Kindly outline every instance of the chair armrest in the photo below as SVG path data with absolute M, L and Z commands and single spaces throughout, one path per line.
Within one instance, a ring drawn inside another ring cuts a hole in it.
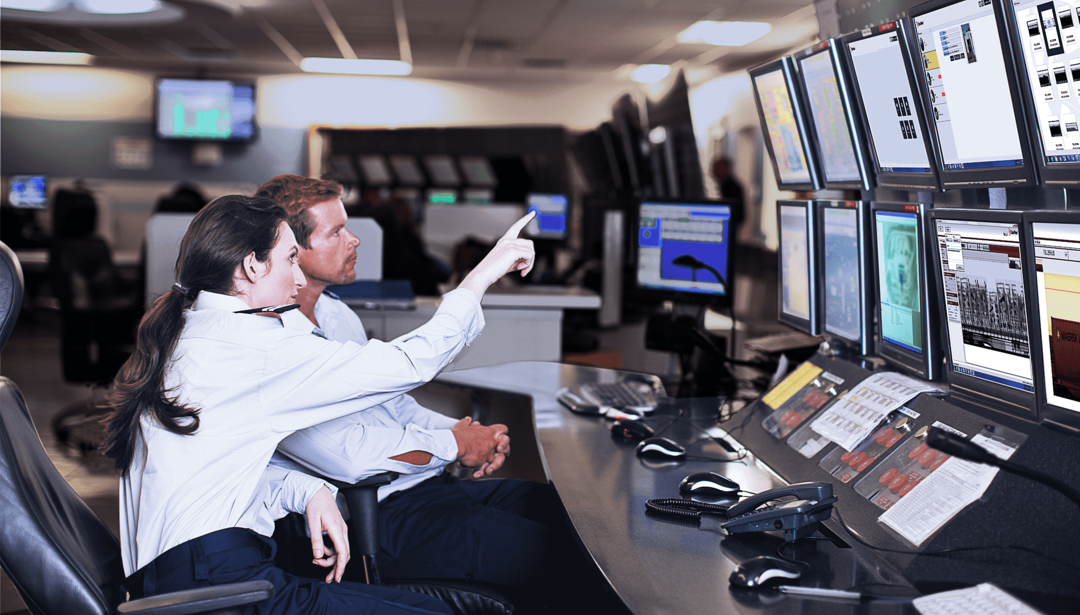
M 215 613 L 223 615 L 227 613 L 241 614 L 246 606 L 267 600 L 274 595 L 273 585 L 267 580 L 252 581 L 181 591 L 129 601 L 119 605 L 117 612 L 123 614 L 154 615 L 190 615 L 208 613 Z
M 395 472 L 382 472 L 356 482 L 349 482 L 324 478 L 325 481 L 331 483 L 341 491 L 353 489 L 376 488 L 389 484 L 398 478 L 399 474 Z

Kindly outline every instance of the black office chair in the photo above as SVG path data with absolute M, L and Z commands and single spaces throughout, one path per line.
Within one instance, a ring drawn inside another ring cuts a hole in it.
M 119 542 L 56 470 L 43 448 L 21 392 L 11 380 L 0 376 L 0 519 L 0 566 L 9 577 L 33 615 L 104 615 L 122 613 L 154 615 L 180 615 L 186 613 L 214 613 L 222 615 L 238 615 L 248 606 L 272 597 L 274 588 L 268 581 L 255 581 L 180 592 L 126 602 L 119 586 L 124 579 Z M 4 347 L 18 315 L 22 292 L 21 268 L 11 251 L 0 243 L 0 351 Z

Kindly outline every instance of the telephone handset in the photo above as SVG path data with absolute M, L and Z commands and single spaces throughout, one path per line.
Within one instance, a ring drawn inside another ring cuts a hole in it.
M 792 541 L 811 533 L 816 529 L 816 523 L 828 519 L 831 513 L 832 504 L 838 499 L 833 496 L 832 484 L 825 482 L 807 482 L 774 489 L 752 496 L 731 507 L 726 513 L 730 520 L 722 526 L 730 533 L 736 533 L 770 531 L 784 531 L 785 540 Z M 795 497 L 793 501 L 762 507 L 763 504 L 786 497 Z

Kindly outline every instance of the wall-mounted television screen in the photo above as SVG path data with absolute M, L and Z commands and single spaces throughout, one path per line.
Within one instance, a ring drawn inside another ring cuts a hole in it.
M 156 81 L 156 107 L 155 128 L 158 138 L 173 140 L 220 141 L 250 141 L 256 137 L 255 109 L 255 88 L 253 84 L 221 80 L 163 79 Z

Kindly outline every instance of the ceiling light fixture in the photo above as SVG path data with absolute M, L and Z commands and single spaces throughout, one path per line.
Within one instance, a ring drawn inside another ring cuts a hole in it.
M 0 0 L 0 8 L 7 9 L 12 9 L 28 11 L 54 11 L 68 4 L 68 0 Z
M 301 60 L 300 67 L 304 72 L 317 73 L 392 76 L 406 76 L 412 73 L 412 65 L 403 61 L 372 59 L 353 59 L 309 57 Z
M 0 54 L 0 61 L 5 62 L 74 65 L 89 65 L 93 58 L 91 54 L 71 52 L 56 52 L 9 50 L 2 50 Z
M 79 8 L 89 13 L 104 14 L 129 14 L 154 12 L 161 8 L 161 0 L 75 0 L 74 4 Z
M 634 68 L 631 72 L 631 78 L 638 83 L 655 83 L 665 78 L 671 71 L 671 65 L 653 64 L 645 64 Z
M 772 28 L 770 24 L 762 22 L 699 21 L 682 32 L 678 36 L 678 41 L 682 43 L 701 43 L 720 46 L 742 46 L 754 41 L 768 34 Z

